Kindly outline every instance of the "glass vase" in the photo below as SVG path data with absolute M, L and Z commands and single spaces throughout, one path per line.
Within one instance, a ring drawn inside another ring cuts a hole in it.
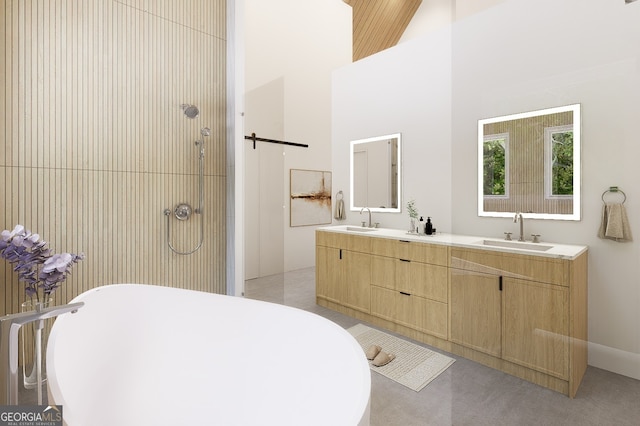
M 26 389 L 31 389 L 38 388 L 39 401 L 42 385 L 46 380 L 46 348 L 50 330 L 52 323 L 52 319 L 40 320 L 29 323 L 21 327 L 21 356 L 23 379 L 23 384 Z M 37 311 L 48 307 L 53 306 L 53 299 L 50 298 L 43 301 L 29 300 L 24 302 L 21 306 L 22 312 Z
M 410 222 L 409 233 L 415 233 L 417 232 L 416 227 L 416 219 L 412 218 L 410 218 Z

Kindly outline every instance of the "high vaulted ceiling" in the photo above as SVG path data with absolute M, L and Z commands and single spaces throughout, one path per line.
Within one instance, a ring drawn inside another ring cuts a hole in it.
M 423 0 L 342 0 L 352 7 L 353 41 L 353 62 L 396 45 Z

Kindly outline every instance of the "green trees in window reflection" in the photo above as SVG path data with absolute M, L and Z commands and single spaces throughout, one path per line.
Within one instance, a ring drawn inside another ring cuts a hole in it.
M 546 178 L 551 180 L 551 196 L 573 195 L 573 131 L 564 131 L 551 133 L 551 170 L 547 174 Z M 502 196 L 506 195 L 507 178 L 506 173 L 506 140 L 502 138 L 484 140 L 483 149 L 483 192 L 485 196 Z
M 497 139 L 493 140 L 488 140 L 484 141 L 484 166 L 483 189 L 484 195 L 506 195 L 505 189 L 506 183 L 506 170 L 505 166 L 506 156 L 505 142 L 504 139 Z
M 551 177 L 552 181 L 552 195 L 573 195 L 573 132 L 559 132 L 552 134 L 552 173 Z

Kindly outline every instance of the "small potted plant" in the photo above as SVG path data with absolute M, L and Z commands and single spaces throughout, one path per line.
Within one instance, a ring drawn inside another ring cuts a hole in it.
M 418 218 L 418 212 L 415 206 L 415 201 L 416 200 L 412 199 L 407 202 L 407 211 L 409 215 L 410 219 L 410 225 L 409 232 L 412 233 L 416 233 L 416 222 Z

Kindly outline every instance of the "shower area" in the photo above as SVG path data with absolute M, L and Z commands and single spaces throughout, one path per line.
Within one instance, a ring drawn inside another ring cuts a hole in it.
M 0 85 L 3 94 L 0 104 L 0 172 L 3 177 L 0 223 L 7 229 L 19 223 L 46 239 L 57 252 L 85 252 L 86 258 L 55 294 L 55 304 L 62 304 L 88 289 L 114 283 L 144 283 L 226 294 L 227 221 L 227 31 L 226 0 L 146 1 L 143 8 L 137 0 L 67 0 L 0 0 Z M 0 315 L 17 312 L 25 296 L 15 274 L 4 261 L 0 266 Z
M 173 253 L 180 255 L 189 255 L 194 253 L 202 247 L 205 235 L 204 228 L 204 219 L 202 216 L 204 212 L 204 180 L 205 138 L 211 136 L 211 130 L 208 126 L 200 129 L 200 138 L 195 140 L 194 144 L 198 150 L 198 207 L 194 208 L 188 203 L 183 202 L 176 205 L 173 210 L 173 216 L 180 221 L 187 221 L 191 218 L 193 213 L 200 215 L 200 236 L 197 245 L 193 248 L 182 251 L 171 243 L 171 221 L 172 211 L 169 207 L 164 210 L 164 214 L 167 218 L 167 227 L 166 232 L 167 240 L 167 244 Z M 181 107 L 186 117 L 193 120 L 199 116 L 199 110 L 197 106 L 188 104 L 182 104 Z

